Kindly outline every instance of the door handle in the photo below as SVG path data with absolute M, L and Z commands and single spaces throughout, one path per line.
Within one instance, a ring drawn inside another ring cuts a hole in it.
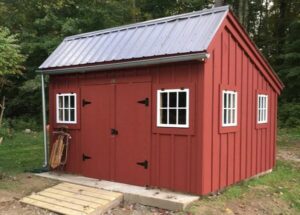
M 111 135 L 118 135 L 118 130 L 117 130 L 113 128 L 111 130 Z

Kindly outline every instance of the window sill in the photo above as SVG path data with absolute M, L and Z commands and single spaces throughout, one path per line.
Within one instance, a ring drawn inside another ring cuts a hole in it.
M 187 125 L 157 125 L 158 128 L 187 128 L 188 130 L 189 126 Z
M 54 129 L 58 129 L 62 127 L 66 127 L 71 130 L 75 130 L 80 129 L 80 127 L 78 123 L 74 124 L 66 123 L 55 123 L 53 127 Z
M 261 129 L 268 128 L 269 127 L 269 123 L 268 122 L 266 123 L 256 123 L 256 129 Z
M 219 128 L 219 133 L 230 133 L 239 131 L 239 126 L 235 125 L 237 126 L 224 126 L 226 127 L 222 126 Z

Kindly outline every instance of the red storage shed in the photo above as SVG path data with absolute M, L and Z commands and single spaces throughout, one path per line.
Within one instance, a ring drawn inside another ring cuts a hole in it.
M 67 125 L 72 137 L 65 171 L 90 177 L 144 186 L 153 186 L 197 194 L 206 194 L 220 189 L 273 168 L 275 163 L 276 141 L 277 99 L 284 86 L 227 6 L 209 9 L 88 33 L 67 37 L 40 67 L 40 73 L 49 75 L 49 101 L 51 137 L 51 144 L 55 140 L 52 131 L 63 125 Z

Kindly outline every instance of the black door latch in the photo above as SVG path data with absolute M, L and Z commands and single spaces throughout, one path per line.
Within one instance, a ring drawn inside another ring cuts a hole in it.
M 118 135 L 118 130 L 117 130 L 113 128 L 111 130 L 111 134 L 114 135 Z
M 91 104 L 91 102 L 84 99 L 82 101 L 82 105 L 83 107 L 87 105 Z
M 83 154 L 82 155 L 82 160 L 84 161 L 90 159 L 91 159 L 91 157 L 87 155 Z
M 148 169 L 148 161 L 146 160 L 142 162 L 137 162 L 136 164 L 144 167 L 144 169 Z
M 138 103 L 143 104 L 146 106 L 149 106 L 149 98 L 146 98 L 143 100 L 138 101 Z

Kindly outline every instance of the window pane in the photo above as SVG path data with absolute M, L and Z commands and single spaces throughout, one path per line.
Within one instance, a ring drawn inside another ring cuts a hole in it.
M 75 111 L 76 110 L 72 109 L 70 111 L 70 121 L 74 122 L 75 120 Z
M 163 124 L 167 124 L 167 109 L 161 109 L 160 112 L 160 118 L 161 116 L 160 123 Z
M 176 124 L 176 111 L 178 110 L 174 109 L 169 109 L 169 124 Z
M 187 101 L 186 96 L 186 92 L 179 92 L 179 107 L 187 107 L 187 103 L 186 105 Z
M 170 92 L 169 95 L 169 107 L 177 107 L 177 92 Z
M 161 107 L 167 107 L 168 93 L 161 93 Z
M 231 107 L 231 94 L 227 94 L 228 98 L 228 100 L 227 107 Z
M 58 117 L 59 121 L 63 121 L 63 109 L 59 109 L 58 112 Z
M 187 121 L 186 116 L 186 109 L 179 109 L 181 110 L 177 110 L 179 111 L 179 115 L 178 124 L 182 124 L 180 125 L 185 124 L 186 124 L 186 119 Z
M 68 108 L 69 106 L 69 96 L 64 96 L 64 108 Z
M 233 109 L 232 112 L 232 123 L 235 123 L 236 122 L 235 115 L 235 109 Z
M 223 109 L 223 124 L 227 124 L 227 109 Z
M 75 97 L 76 96 L 72 95 L 70 97 L 70 106 L 71 108 L 75 108 Z
M 69 121 L 69 109 L 64 109 L 64 121 Z
M 63 106 L 63 96 L 58 96 L 58 104 L 59 108 L 62 108 Z
M 232 94 L 232 108 L 236 108 L 235 103 L 236 105 L 235 101 L 236 103 L 235 99 L 236 101 L 236 94 Z
M 228 112 L 228 122 L 229 124 L 232 123 L 232 116 L 231 109 L 229 109 Z
M 224 93 L 223 98 L 224 96 L 224 101 L 222 102 L 224 102 L 223 106 L 225 107 L 223 108 L 227 108 L 227 93 Z

